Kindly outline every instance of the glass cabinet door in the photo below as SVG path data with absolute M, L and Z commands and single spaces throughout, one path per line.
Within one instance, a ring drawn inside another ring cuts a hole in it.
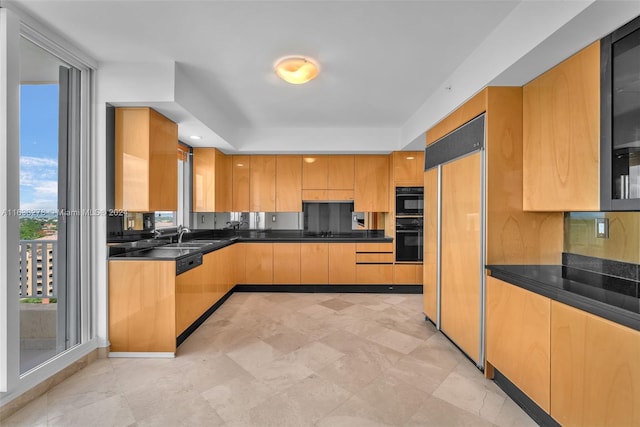
M 640 17 L 637 18 L 605 37 L 601 41 L 601 195 L 601 211 L 629 210 L 640 210 Z

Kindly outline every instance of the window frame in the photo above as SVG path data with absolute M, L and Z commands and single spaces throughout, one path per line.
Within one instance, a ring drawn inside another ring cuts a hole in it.
M 94 101 L 96 62 L 63 40 L 17 8 L 2 5 L 0 12 L 0 102 L 6 112 L 0 119 L 8 131 L 0 135 L 0 151 L 0 169 L 5 169 L 4 184 L 0 184 L 0 212 L 19 208 L 19 92 L 20 78 L 19 71 L 20 55 L 19 44 L 22 37 L 40 47 L 80 71 L 78 122 L 71 124 L 77 131 L 71 141 L 74 150 L 78 150 L 79 171 L 73 178 L 78 180 L 76 197 L 82 212 L 98 212 L 98 202 L 93 196 L 99 177 L 94 168 L 96 145 Z M 0 241 L 0 300 L 5 300 L 0 305 L 0 407 L 97 349 L 96 326 L 96 288 L 95 253 L 99 242 L 92 238 L 105 220 L 94 215 L 79 215 L 78 280 L 81 289 L 78 302 L 80 307 L 79 344 L 55 356 L 43 364 L 21 375 L 19 372 L 19 307 L 14 288 L 8 283 L 17 283 L 17 251 L 10 249 L 19 246 L 19 221 L 17 216 L 2 215 L 0 219 L 0 230 L 6 238 Z

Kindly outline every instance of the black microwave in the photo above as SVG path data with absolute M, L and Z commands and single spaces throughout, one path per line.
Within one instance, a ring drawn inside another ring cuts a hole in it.
M 424 191 L 423 187 L 396 187 L 396 216 L 422 216 L 424 211 Z

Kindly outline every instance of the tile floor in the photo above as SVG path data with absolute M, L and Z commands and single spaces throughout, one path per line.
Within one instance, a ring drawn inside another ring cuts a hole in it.
M 179 347 L 176 359 L 101 359 L 71 377 L 2 422 L 3 426 L 288 426 L 526 426 L 535 424 L 519 407 L 477 369 L 422 317 L 422 295 L 236 293 Z

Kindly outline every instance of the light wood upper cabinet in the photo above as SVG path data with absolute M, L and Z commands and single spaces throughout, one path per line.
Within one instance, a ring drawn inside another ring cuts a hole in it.
M 393 181 L 395 186 L 424 186 L 424 151 L 404 151 L 402 152 L 393 152 L 392 156 L 393 170 Z
M 550 336 L 551 302 L 549 298 L 541 296 L 491 277 L 487 277 L 486 310 L 486 358 L 488 363 L 497 369 L 549 414 L 550 408 Z
M 320 155 L 308 155 L 302 157 L 303 164 L 302 165 L 302 189 L 327 189 L 327 180 L 329 163 L 328 156 Z
M 163 211 L 177 211 L 177 188 L 178 166 L 177 158 L 178 138 L 178 128 L 176 124 L 151 108 L 115 108 L 115 208 L 136 212 Z
M 276 156 L 252 156 L 250 172 L 250 212 L 272 212 L 276 210 L 275 198 L 276 194 Z
M 606 426 L 639 426 L 640 422 L 640 332 L 625 327 L 555 301 L 551 301 L 551 416 L 561 424 L 567 426 L 589 425 Z
M 302 161 L 302 178 L 303 200 L 353 200 L 354 196 L 353 192 L 354 188 L 354 170 L 355 164 L 353 155 L 321 155 L 317 156 L 303 156 Z
M 223 154 L 215 148 L 193 148 L 193 212 L 227 212 L 232 210 L 232 158 Z
M 523 87 L 523 208 L 528 211 L 599 211 L 600 113 L 600 43 L 596 42 L 551 69 Z
M 251 156 L 239 155 L 233 155 L 232 160 L 232 212 L 246 212 L 250 211 L 250 180 Z
M 352 155 L 336 155 L 334 156 L 329 156 L 327 184 L 327 190 L 354 190 L 354 177 L 355 157 Z
M 276 212 L 302 212 L 302 156 L 281 156 L 276 156 Z
M 362 212 L 389 212 L 389 155 L 362 155 L 360 156 L 355 156 L 355 168 L 354 166 L 355 178 L 354 190 L 355 196 L 355 211 Z

